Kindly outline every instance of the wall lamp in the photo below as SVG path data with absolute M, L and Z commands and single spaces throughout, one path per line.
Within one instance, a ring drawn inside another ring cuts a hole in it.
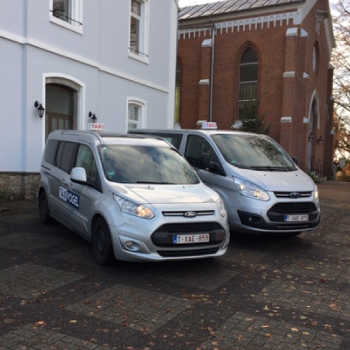
M 318 144 L 322 144 L 323 143 L 323 139 L 322 134 L 317 140 Z
M 313 135 L 312 130 L 310 134 L 309 133 L 308 141 L 311 142 L 312 142 L 313 138 Z
M 45 109 L 42 105 L 42 104 L 37 101 L 35 101 L 34 106 L 37 109 L 38 115 L 41 119 L 42 118 L 44 114 L 45 110 Z
M 90 110 L 89 114 L 89 118 L 91 118 L 92 122 L 95 123 L 97 119 L 96 114 L 91 112 Z

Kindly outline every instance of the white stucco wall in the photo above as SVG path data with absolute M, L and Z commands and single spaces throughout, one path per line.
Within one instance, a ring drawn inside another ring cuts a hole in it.
M 35 0 L 0 1 L 0 72 L 2 84 L 0 84 L 0 116 L 3 126 L 0 130 L 0 172 L 39 172 L 41 157 L 45 142 L 45 118 L 40 119 L 34 106 L 36 99 L 45 106 L 45 78 L 55 76 L 69 78 L 81 87 L 78 106 L 78 127 L 85 129 L 90 121 L 88 117 L 89 111 L 95 112 L 99 122 L 104 123 L 108 131 L 127 132 L 127 100 L 133 97 L 145 102 L 146 127 L 157 127 L 166 128 L 173 127 L 173 118 L 175 91 L 176 50 L 177 32 L 177 9 L 175 1 L 149 0 L 149 53 L 148 64 L 131 58 L 128 53 L 130 0 L 83 1 L 83 27 L 82 34 L 69 30 L 50 21 L 49 1 Z

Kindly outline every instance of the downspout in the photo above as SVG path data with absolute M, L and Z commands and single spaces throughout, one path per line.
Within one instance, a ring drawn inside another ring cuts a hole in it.
M 209 111 L 209 121 L 212 122 L 213 120 L 212 109 L 213 111 L 213 89 L 214 69 L 215 49 L 215 43 L 216 33 L 217 27 L 216 29 L 215 23 L 212 23 L 212 47 L 211 64 L 210 83 L 210 92 Z

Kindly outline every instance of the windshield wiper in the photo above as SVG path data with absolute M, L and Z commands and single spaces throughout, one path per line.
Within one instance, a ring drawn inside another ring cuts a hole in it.
M 295 170 L 295 168 L 289 167 L 285 167 L 267 166 L 252 166 L 248 169 L 263 171 L 290 171 Z
M 137 181 L 137 183 L 150 184 L 175 184 L 172 182 L 159 182 L 143 181 Z

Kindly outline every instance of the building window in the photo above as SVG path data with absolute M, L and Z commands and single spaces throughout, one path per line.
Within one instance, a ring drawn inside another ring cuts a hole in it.
M 239 116 L 242 116 L 243 110 L 253 103 L 256 104 L 257 102 L 258 78 L 258 58 L 256 53 L 253 49 L 249 48 L 245 52 L 242 57 L 240 65 L 240 74 L 239 97 Z
M 142 59 L 146 59 L 148 57 L 147 36 L 147 32 L 148 4 L 147 0 L 131 0 L 130 23 L 130 37 L 129 50 L 132 55 L 138 56 Z
M 51 21 L 66 27 L 71 28 L 75 30 L 81 30 L 82 22 L 82 0 L 51 0 L 51 6 L 50 10 L 52 14 Z
M 131 129 L 142 128 L 143 124 L 143 108 L 144 108 L 143 104 L 133 101 L 134 102 L 129 102 L 128 107 L 128 129 Z

